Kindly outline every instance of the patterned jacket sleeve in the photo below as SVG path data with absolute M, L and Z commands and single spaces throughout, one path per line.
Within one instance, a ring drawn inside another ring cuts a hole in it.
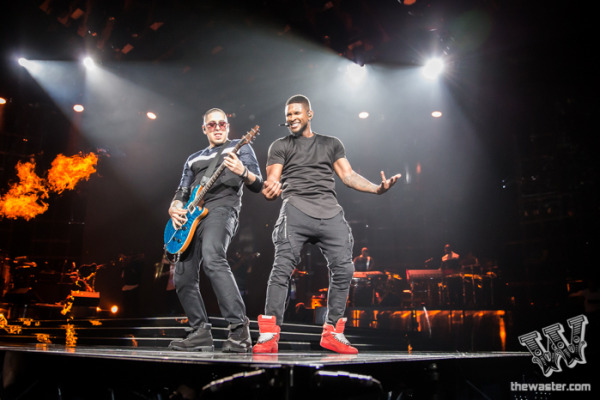
M 194 178 L 194 174 L 189 165 L 187 159 L 184 165 L 181 179 L 178 187 L 176 191 L 174 196 L 173 201 L 177 200 L 181 201 L 185 204 L 189 200 L 189 196 L 191 192 L 191 186 Z
M 238 157 L 245 167 L 256 176 L 256 181 L 252 184 L 247 186 L 250 190 L 254 192 L 258 192 L 262 189 L 262 185 L 263 181 L 262 176 L 258 162 L 254 151 L 252 147 L 248 144 L 240 148 Z

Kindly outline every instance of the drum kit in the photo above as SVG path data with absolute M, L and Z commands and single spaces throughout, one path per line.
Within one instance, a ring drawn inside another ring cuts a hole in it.
M 405 281 L 402 276 L 394 272 L 382 271 L 355 271 L 351 282 L 348 303 L 348 307 L 365 307 L 382 306 L 393 297 L 399 297 L 403 290 L 403 285 Z M 327 288 L 318 289 L 318 293 L 314 294 L 311 299 L 311 308 L 322 307 L 326 307 L 327 297 Z
M 460 270 L 450 274 L 445 274 L 441 269 L 406 269 L 406 278 L 396 272 L 384 271 L 356 271 L 352 278 L 348 300 L 348 307 L 413 307 L 417 305 L 462 307 L 483 307 L 494 306 L 494 287 L 495 281 L 498 276 L 495 266 L 482 265 L 478 264 L 461 265 Z M 322 307 L 326 306 L 327 298 L 327 288 L 323 288 L 311 297 L 311 308 Z
M 95 279 L 97 271 L 103 266 L 91 264 L 76 266 L 75 262 L 65 261 L 62 270 L 46 261 L 32 260 L 25 256 L 13 257 L 2 257 L 0 264 L 1 275 L 0 284 L 0 298 L 4 302 L 12 305 L 23 304 L 57 304 L 63 301 L 72 291 L 94 293 Z
M 378 303 L 379 291 L 382 287 L 382 281 L 387 277 L 382 271 L 356 271 L 353 275 L 350 288 L 349 302 L 351 307 L 365 307 L 372 306 Z
M 451 273 L 445 273 L 442 268 L 436 269 L 407 269 L 407 278 L 410 286 L 411 300 L 412 305 L 423 304 L 430 306 L 476 307 L 487 306 L 494 306 L 494 282 L 497 277 L 497 266 L 486 265 L 482 266 L 478 263 L 468 264 L 463 263 L 458 270 Z
M 462 283 L 462 301 L 463 305 L 480 306 L 494 306 L 494 300 L 495 296 L 494 289 L 494 282 L 498 276 L 497 271 L 497 267 L 489 265 L 482 265 L 478 264 L 463 264 L 459 275 Z

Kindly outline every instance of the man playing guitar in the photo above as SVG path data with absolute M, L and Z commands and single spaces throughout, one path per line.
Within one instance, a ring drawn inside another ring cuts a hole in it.
M 229 324 L 229 335 L 223 346 L 223 352 L 250 352 L 252 348 L 248 320 L 244 303 L 226 257 L 227 250 L 232 238 L 237 231 L 243 186 L 256 193 L 262 190 L 262 179 L 256 156 L 250 144 L 239 147 L 237 156 L 234 149 L 240 140 L 228 140 L 229 125 L 226 113 L 220 109 L 212 108 L 205 113 L 202 129 L 208 140 L 210 146 L 189 156 L 184 165 L 181 180 L 168 212 L 175 230 L 186 224 L 189 210 L 184 205 L 189 199 L 193 190 L 202 186 L 209 181 L 213 181 L 211 189 L 206 192 L 201 206 L 208 211 L 197 224 L 189 246 L 180 255 L 175 267 L 174 282 L 179 300 L 189 321 L 190 332 L 185 339 L 172 341 L 169 345 L 170 349 L 188 351 L 214 351 L 211 327 L 199 287 L 199 275 L 201 265 L 213 288 L 223 317 Z M 209 175 L 218 161 L 225 166 L 221 173 L 214 175 L 214 182 Z

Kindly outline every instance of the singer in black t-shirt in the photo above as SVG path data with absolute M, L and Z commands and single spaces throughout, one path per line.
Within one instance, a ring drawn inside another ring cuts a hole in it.
M 273 353 L 278 351 L 278 342 L 290 277 L 299 261 L 304 244 L 311 243 L 318 246 L 326 259 L 330 274 L 330 282 L 328 290 L 327 309 L 320 346 L 339 353 L 355 354 L 358 350 L 351 346 L 343 333 L 346 319 L 344 314 L 354 267 L 352 261 L 353 235 L 336 197 L 334 173 L 338 175 L 345 185 L 359 191 L 376 194 L 384 194 L 400 178 L 398 174 L 387 180 L 381 171 L 381 184 L 375 184 L 355 172 L 346 158 L 343 144 L 338 138 L 313 132 L 311 128 L 313 113 L 308 98 L 302 95 L 295 95 L 288 100 L 285 107 L 286 121 L 290 134 L 273 142 L 269 149 L 267 163 L 267 177 L 262 192 L 267 200 L 274 200 L 281 196 L 283 203 L 272 236 L 275 247 L 275 257 L 267 288 L 265 314 L 259 316 L 260 337 L 252 350 L 256 353 Z

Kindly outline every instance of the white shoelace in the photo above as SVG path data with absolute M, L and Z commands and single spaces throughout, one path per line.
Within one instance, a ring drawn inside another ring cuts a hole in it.
M 258 343 L 264 343 L 269 341 L 273 339 L 276 335 L 277 334 L 270 332 L 266 332 L 268 333 L 260 333 L 258 340 Z
M 351 345 L 343 333 L 339 333 L 333 332 L 333 337 L 338 341 L 345 345 L 346 345 L 350 346 Z

